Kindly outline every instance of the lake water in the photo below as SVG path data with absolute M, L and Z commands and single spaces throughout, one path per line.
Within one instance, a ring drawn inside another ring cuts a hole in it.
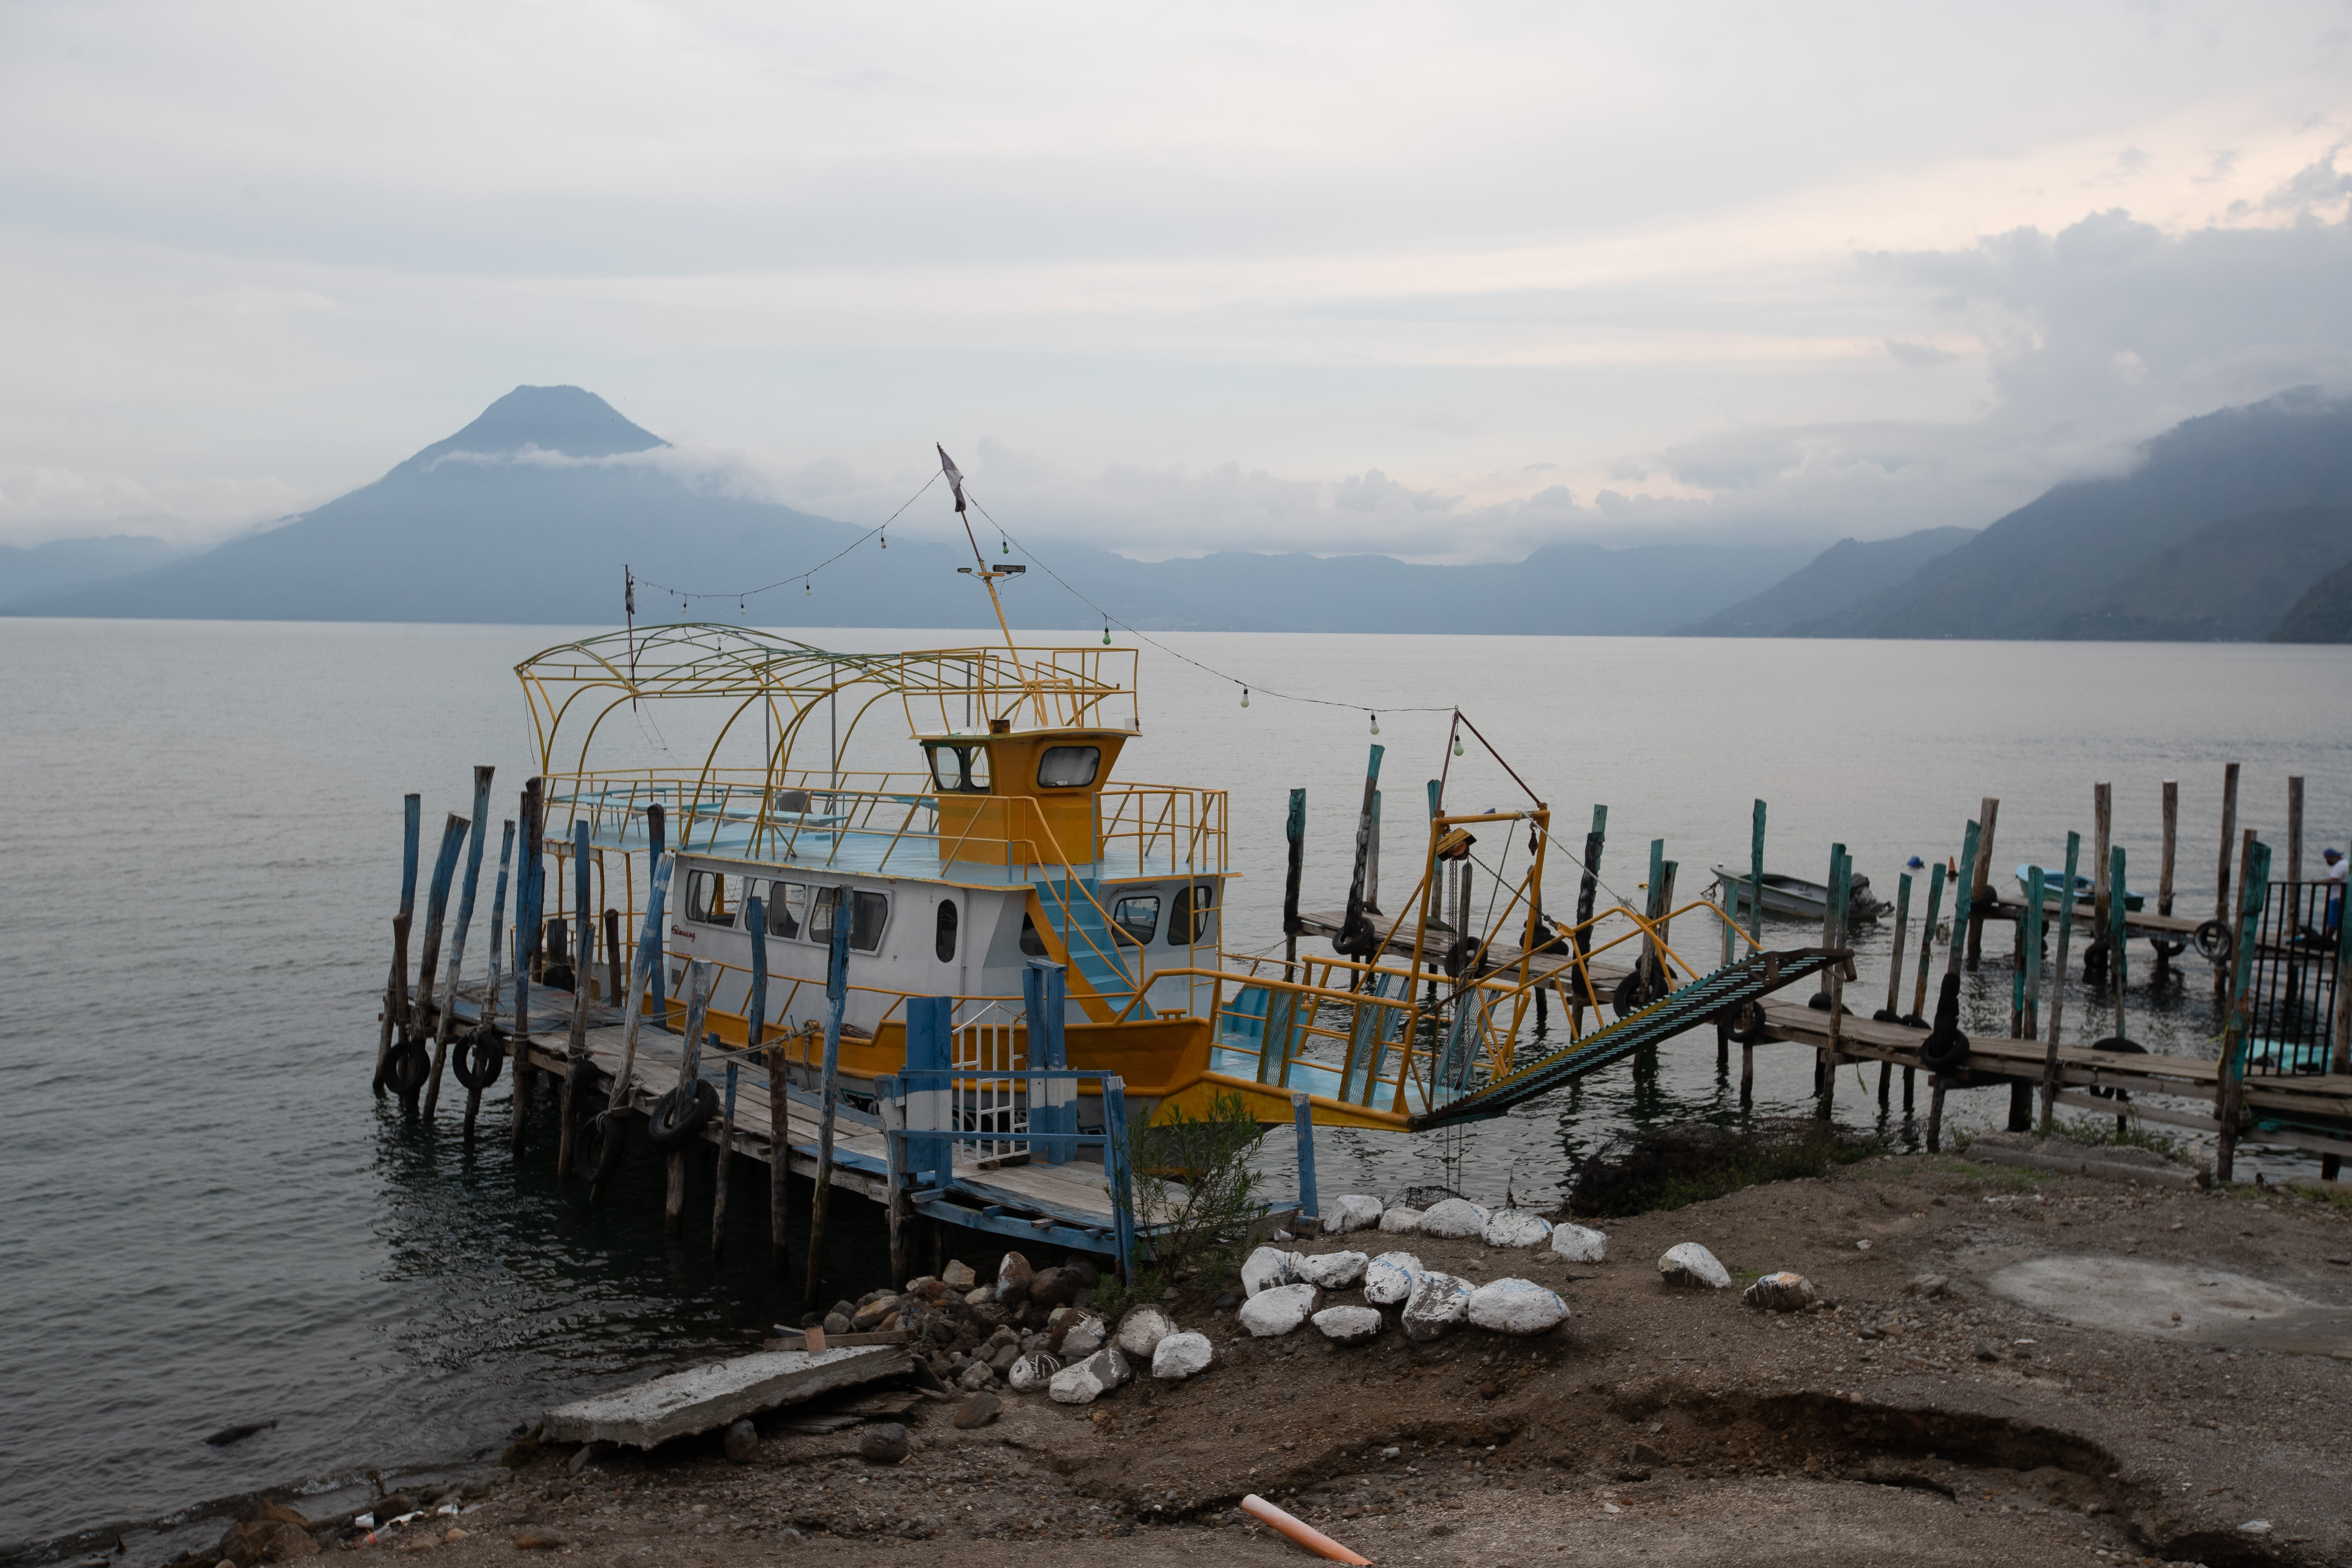
M 657 1170 L 632 1165 L 604 1207 L 590 1212 L 555 1192 L 544 1140 L 518 1173 L 499 1136 L 468 1151 L 453 1131 L 408 1128 L 366 1090 L 398 872 L 400 795 L 423 790 L 427 823 L 467 805 L 471 764 L 495 763 L 501 817 L 530 767 L 515 663 L 570 634 L 543 627 L 0 621 L 7 812 L 0 826 L 0 943 L 10 981 L 0 1011 L 0 1096 L 11 1127 L 0 1169 L 0 1543 L 161 1517 L 259 1487 L 346 1490 L 362 1477 L 484 1456 L 556 1398 L 746 1345 L 800 1304 L 769 1276 L 758 1187 L 739 1188 L 731 1262 L 660 1237 Z M 1903 858 L 1953 855 L 1981 795 L 2002 799 L 1996 865 L 2061 855 L 2067 828 L 2090 832 L 2092 781 L 2111 779 L 2133 886 L 2153 888 L 2161 780 L 2181 783 L 2180 909 L 2210 910 L 2222 763 L 2243 763 L 2240 818 L 2283 848 L 2287 775 L 2307 777 L 2307 856 L 2352 832 L 2351 648 L 1198 635 L 1162 640 L 1258 687 L 1246 710 L 1236 689 L 1146 648 L 1142 732 L 1125 775 L 1229 788 L 1236 868 L 1226 940 L 1253 947 L 1276 939 L 1286 791 L 1309 789 L 1308 908 L 1340 904 L 1370 727 L 1363 712 L 1279 701 L 1265 687 L 1378 706 L 1391 823 L 1444 761 L 1445 714 L 1457 701 L 1578 842 L 1591 802 L 1611 805 L 1605 880 L 1631 894 L 1663 837 L 1693 897 L 1716 860 L 1744 860 L 1751 798 L 1770 802 L 1770 865 L 1818 877 L 1838 838 L 1890 900 Z M 1734 1109 L 1706 1033 L 1670 1046 L 1654 1079 L 1621 1068 L 1498 1121 L 1444 1137 L 1324 1133 L 1318 1161 L 1325 1194 L 1444 1181 L 1482 1200 L 1555 1201 L 1576 1157 L 1620 1130 Z M 2201 1051 L 2215 1025 L 2204 965 L 2154 995 L 2145 946 L 2133 955 L 2131 1034 L 2158 1050 Z M 1758 1112 L 1804 1109 L 1811 1058 L 1785 1046 L 1759 1051 Z M 1512 806 L 1517 786 L 1476 748 L 1453 763 L 1449 805 Z M 2010 985 L 2004 945 L 1972 980 L 1969 1028 L 2002 1033 Z M 849 632 L 816 639 L 865 650 L 971 642 L 974 634 Z M 878 1237 L 846 1224 L 835 1266 L 879 1282 Z M 1885 921 L 1864 938 L 1861 1010 L 1883 1001 Z M 2005 1095 L 1955 1096 L 1956 1121 L 1999 1122 Z M 277 1428 L 221 1450 L 200 1440 L 225 1424 L 277 1419 Z M 2240 1172 L 2302 1173 L 2302 1156 L 2257 1147 Z M 1862 1126 L 1878 1115 L 1849 1068 L 1839 1110 Z M 133 1561 L 159 1559 L 200 1531 L 134 1538 Z M 1267 1142 L 1268 1179 L 1290 1184 L 1288 1139 Z M 2067 1014 L 2090 1027 L 2092 998 L 2076 984 Z M 485 1113 L 504 1124 L 504 1078 Z M 1557 872 L 1551 908 L 1573 903 Z

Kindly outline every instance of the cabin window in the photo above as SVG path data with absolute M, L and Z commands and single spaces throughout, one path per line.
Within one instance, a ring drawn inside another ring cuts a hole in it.
M 1156 895 L 1132 895 L 1117 900 L 1112 911 L 1115 939 L 1122 945 L 1142 945 L 1150 942 L 1157 932 L 1161 900 Z
M 695 870 L 688 875 L 687 913 L 688 919 L 696 922 L 723 926 L 734 924 L 735 911 L 730 899 L 725 873 Z
M 1202 882 L 1179 889 L 1174 896 L 1167 941 L 1170 946 L 1185 946 L 1204 941 L 1213 910 L 1215 884 Z
M 888 901 L 887 896 L 877 892 L 827 888 L 816 889 L 806 924 L 809 941 L 828 944 L 832 939 L 835 912 L 845 891 L 850 895 L 850 946 L 855 950 L 871 952 L 878 950 L 887 921 Z
M 1046 957 L 1048 950 L 1031 916 L 1024 912 L 1018 942 L 1020 952 L 1027 957 Z
M 957 905 L 952 900 L 942 900 L 937 907 L 935 929 L 935 951 L 938 961 L 943 963 L 952 962 L 955 957 L 959 919 Z
M 938 745 L 929 748 L 931 769 L 937 789 L 951 793 L 987 793 L 989 786 L 988 750 L 983 745 Z
M 768 933 L 780 938 L 798 939 L 807 917 L 808 891 L 804 885 L 772 880 L 767 884 L 763 900 Z
M 1100 748 L 1093 746 L 1050 746 L 1042 753 L 1037 776 L 1038 786 L 1045 788 L 1075 788 L 1090 784 L 1096 780 L 1100 758 Z
M 793 789 L 778 792 L 773 798 L 773 811 L 775 815 L 805 815 L 810 809 L 810 795 L 806 790 Z

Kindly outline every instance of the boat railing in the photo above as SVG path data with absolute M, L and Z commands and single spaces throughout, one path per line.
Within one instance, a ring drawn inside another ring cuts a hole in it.
M 910 652 L 899 655 L 895 679 L 912 733 L 986 732 L 991 720 L 1003 718 L 1040 728 L 1137 730 L 1139 722 L 1136 700 L 1137 650 L 1129 647 L 977 647 Z

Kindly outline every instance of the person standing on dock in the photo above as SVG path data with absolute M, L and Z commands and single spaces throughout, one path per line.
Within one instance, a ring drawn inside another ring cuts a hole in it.
M 2331 938 L 2340 930 L 2348 873 L 2352 873 L 2352 861 L 2348 861 L 2341 849 L 2331 847 L 2323 851 L 2324 867 L 2320 879 L 2327 888 L 2323 921 L 2324 932 Z

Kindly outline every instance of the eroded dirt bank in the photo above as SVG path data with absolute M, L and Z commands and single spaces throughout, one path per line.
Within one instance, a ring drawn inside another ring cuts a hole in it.
M 377 1550 L 434 1552 L 456 1568 L 535 1550 L 615 1565 L 910 1560 L 977 1537 L 1039 1565 L 1121 1561 L 1307 1561 L 1234 1511 L 1244 1492 L 1269 1496 L 1379 1563 L 1920 1563 L 2351 1562 L 2352 1218 L 2339 1203 L 2272 1193 L 2185 1194 L 1988 1168 L 1954 1158 L 1886 1158 L 1610 1226 L 1610 1262 L 1590 1266 L 1423 1237 L 1349 1237 L 1297 1245 L 1305 1251 L 1402 1249 L 1476 1282 L 1517 1274 L 1560 1290 L 1575 1315 L 1551 1334 L 1513 1341 L 1467 1328 L 1436 1342 L 1333 1349 L 1309 1328 L 1278 1340 L 1242 1338 L 1233 1310 L 1180 1299 L 1172 1315 L 1213 1339 L 1218 1364 L 1189 1384 L 1137 1383 L 1087 1408 L 1007 1392 L 992 1424 L 959 1431 L 954 1403 L 925 1404 L 909 1422 L 913 1452 L 895 1467 L 856 1458 L 857 1429 L 795 1436 L 777 1416 L 750 1464 L 730 1465 L 712 1438 L 648 1454 L 551 1452 L 477 1479 L 465 1514 L 394 1532 Z M 1836 1310 L 1775 1317 L 1742 1307 L 1736 1291 L 1668 1290 L 1654 1267 L 1665 1247 L 1699 1240 L 1738 1273 L 1792 1268 L 1808 1275 Z

